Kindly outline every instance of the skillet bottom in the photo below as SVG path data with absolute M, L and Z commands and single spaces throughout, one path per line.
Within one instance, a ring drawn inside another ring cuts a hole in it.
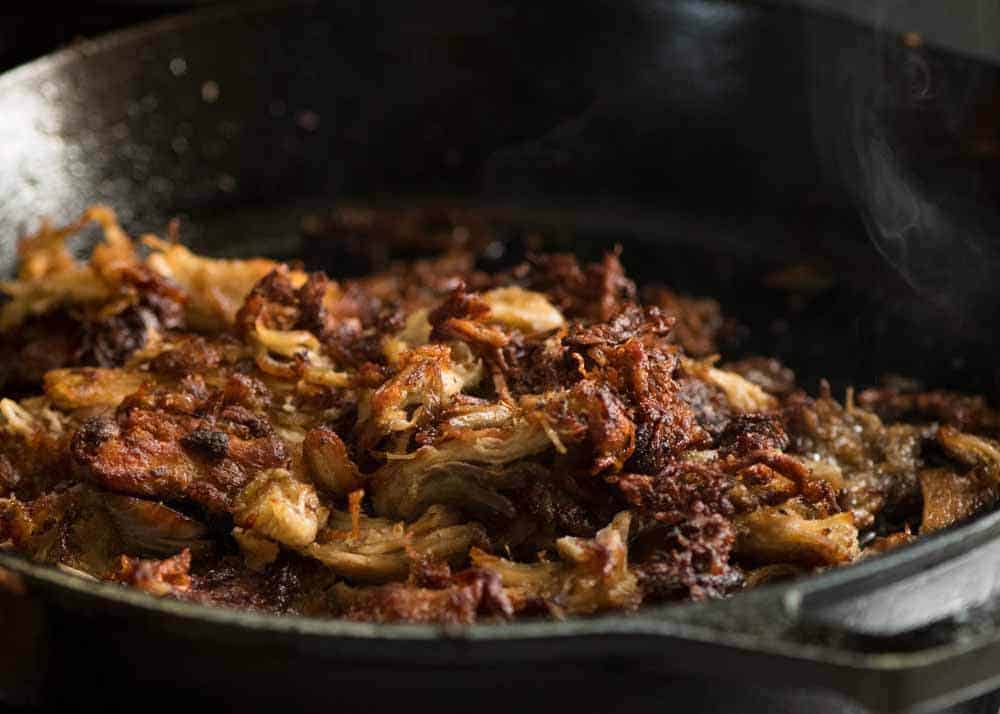
M 231 711 L 261 711 L 272 708 L 328 714 L 334 705 L 338 711 L 398 711 L 416 704 L 422 710 L 445 714 L 531 712 L 550 712 L 555 708 L 585 712 L 662 712 L 666 706 L 676 711 L 754 714 L 864 714 L 865 708 L 837 694 L 799 689 L 770 689 L 759 686 L 740 686 L 710 679 L 680 678 L 663 674 L 642 661 L 619 657 L 589 662 L 556 661 L 546 664 L 482 668 L 387 667 L 353 665 L 335 656 L 320 658 L 260 641 L 254 646 L 172 633 L 101 614 L 45 607 L 0 595 L 0 624 L 6 636 L 4 652 L 22 659 L 20 668 L 4 669 L 0 681 L 0 703 L 14 708 L 3 712 L 70 711 L 178 711 L 207 708 Z M 940 714 L 994 714 L 1000 706 L 1000 691 L 942 710 Z

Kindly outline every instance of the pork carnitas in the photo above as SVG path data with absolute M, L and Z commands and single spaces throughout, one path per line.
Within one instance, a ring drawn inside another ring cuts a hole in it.
M 482 272 L 468 247 L 343 282 L 267 259 L 227 260 L 198 256 L 173 239 L 127 237 L 110 209 L 97 206 L 65 229 L 49 226 L 21 241 L 19 275 L 1 286 L 0 337 L 0 543 L 35 560 L 170 598 L 266 611 L 388 622 L 468 623 L 485 618 L 587 615 L 655 602 L 724 597 L 759 583 L 841 565 L 950 525 L 994 504 L 1000 494 L 1000 420 L 983 399 L 948 393 L 872 389 L 838 402 L 827 389 L 812 397 L 796 386 L 793 372 L 773 359 L 749 357 L 726 365 L 715 356 L 726 321 L 716 302 L 630 282 L 615 251 L 588 265 L 563 254 L 534 255 L 508 271 Z M 66 241 L 90 221 L 100 224 L 104 236 L 84 263 L 72 256 Z

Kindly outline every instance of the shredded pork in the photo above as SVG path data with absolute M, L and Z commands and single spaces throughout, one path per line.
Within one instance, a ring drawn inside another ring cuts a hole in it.
M 852 562 L 970 517 L 1000 499 L 1000 420 L 982 397 L 878 388 L 838 401 L 826 388 L 812 397 L 796 386 L 792 371 L 772 358 L 717 361 L 729 324 L 715 301 L 684 296 L 658 285 L 636 290 L 614 251 L 588 265 L 567 254 L 533 255 L 509 271 L 477 271 L 473 253 L 433 239 L 442 256 L 402 263 L 360 279 L 339 281 L 266 259 L 222 260 L 196 255 L 175 240 L 130 239 L 107 207 L 96 206 L 64 229 L 47 225 L 21 242 L 18 278 L 4 284 L 0 323 L 0 543 L 36 560 L 166 597 L 266 611 L 388 622 L 470 623 L 482 619 L 586 615 L 656 602 L 724 597 L 758 584 Z M 420 217 L 407 213 L 402 223 L 365 213 L 343 215 L 338 231 L 398 234 L 419 246 Z M 86 262 L 75 260 L 65 242 L 87 223 L 98 223 L 105 235 Z

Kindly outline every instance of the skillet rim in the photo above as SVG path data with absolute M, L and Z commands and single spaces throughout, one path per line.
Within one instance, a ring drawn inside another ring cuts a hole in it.
M 775 606 L 793 614 L 804 591 L 821 589 L 815 585 L 849 585 L 858 579 L 857 570 L 880 572 L 875 559 L 783 584 L 765 585 L 731 598 L 704 603 L 647 606 L 634 613 L 620 613 L 564 620 L 524 620 L 456 626 L 395 623 L 381 624 L 296 615 L 278 615 L 157 597 L 143 591 L 107 581 L 94 580 L 45 564 L 35 563 L 14 552 L 0 552 L 0 567 L 24 577 L 29 584 L 47 585 L 77 596 L 119 604 L 146 614 L 169 615 L 188 622 L 323 639 L 379 640 L 410 643 L 459 642 L 471 646 L 500 642 L 528 643 L 556 640 L 564 641 L 586 637 L 676 638 L 741 649 L 753 653 L 761 653 L 860 670 L 876 670 L 887 673 L 912 671 L 936 664 L 956 654 L 970 652 L 999 639 L 995 633 L 912 652 L 885 652 L 865 653 L 782 637 L 775 633 L 764 636 L 677 617 L 698 610 L 738 609 L 752 613 L 754 609 L 774 610 Z M 1000 510 L 980 518 L 990 520 L 990 532 L 1000 531 Z M 38 597 L 29 586 L 29 598 Z M 850 570 L 855 577 L 842 577 Z
M 175 13 L 90 37 L 77 39 L 60 48 L 0 73 L 0 92 L 37 78 L 43 73 L 70 63 L 133 43 L 137 43 L 151 36 L 159 35 L 170 30 L 181 29 L 223 20 L 233 17 L 258 14 L 267 10 L 276 10 L 293 5 L 314 5 L 318 0 L 250 0 L 240 3 L 229 0 L 220 3 L 195 9 L 187 12 Z

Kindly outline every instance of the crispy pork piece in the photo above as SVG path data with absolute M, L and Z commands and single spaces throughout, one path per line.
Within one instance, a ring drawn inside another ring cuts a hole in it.
M 406 578 L 414 561 L 419 559 L 457 564 L 466 560 L 471 547 L 488 547 L 488 536 L 479 524 L 465 522 L 460 513 L 443 506 L 432 506 L 419 518 L 409 525 L 380 518 L 361 517 L 355 533 L 350 514 L 334 511 L 326 528 L 314 542 L 302 550 L 303 554 L 317 559 L 336 573 L 357 582 L 383 582 Z
M 656 521 L 648 522 L 642 527 L 632 548 L 634 555 L 632 560 L 644 602 L 673 601 L 685 599 L 698 600 L 722 597 L 743 585 L 743 573 L 732 562 L 732 552 L 735 539 L 735 530 L 730 520 L 719 513 L 712 513 L 701 501 L 695 501 L 684 518 L 669 526 Z
M 937 432 L 937 441 L 948 454 L 961 464 L 975 468 L 988 483 L 1000 483 L 1000 445 L 995 440 L 961 432 L 951 426 L 943 426 Z
M 555 448 L 563 453 L 567 445 L 588 444 L 584 461 L 590 474 L 613 473 L 620 471 L 636 450 L 636 425 L 629 416 L 630 410 L 624 401 L 609 387 L 597 380 L 583 379 L 565 394 L 551 393 L 538 400 L 544 404 L 535 416 L 549 432 Z M 533 397 L 523 397 L 523 403 L 530 404 L 536 401 Z
M 507 345 L 510 339 L 507 333 L 497 325 L 491 324 L 493 315 L 489 304 L 477 294 L 467 292 L 464 282 L 460 282 L 444 302 L 428 313 L 428 321 L 432 328 L 430 339 L 436 341 L 448 341 L 455 340 L 467 344 L 476 354 L 487 355 Z
M 834 565 L 852 561 L 859 556 L 858 532 L 850 513 L 844 512 L 831 515 L 819 513 L 801 500 L 793 499 L 776 506 L 765 506 L 735 518 L 737 537 L 734 548 L 737 554 L 751 562 L 762 564 L 777 563 L 795 563 L 808 566 Z
M 587 614 L 609 609 L 633 609 L 641 600 L 637 578 L 628 565 L 628 537 L 631 518 L 629 512 L 621 512 L 591 540 L 568 536 L 557 540 L 558 562 L 517 563 L 476 550 L 471 554 L 474 567 L 497 573 L 515 612 L 542 606 L 555 616 Z
M 121 555 L 117 569 L 111 575 L 110 580 L 135 587 L 156 596 L 174 595 L 190 590 L 191 580 L 189 572 L 191 564 L 191 552 L 185 548 L 180 554 L 161 560 L 139 559 Z
M 108 207 L 96 206 L 87 210 L 77 223 L 59 230 L 44 224 L 40 232 L 21 241 L 22 262 L 18 280 L 0 284 L 0 289 L 9 299 L 0 309 L 0 336 L 13 349 L 5 350 L 7 357 L 37 358 L 50 369 L 75 365 L 120 366 L 134 352 L 167 332 L 184 326 L 184 307 L 187 297 L 182 289 L 151 269 L 140 260 L 130 239 L 121 229 L 113 212 Z M 96 245 L 88 263 L 81 263 L 72 258 L 65 245 L 67 239 L 89 222 L 97 222 L 103 229 L 103 241 Z M 29 365 L 14 365 L 0 368 L 0 385 L 11 382 L 15 385 L 35 382 L 45 374 Z
M 305 547 L 315 541 L 319 530 L 326 522 L 329 512 L 321 503 L 313 486 L 295 479 L 288 470 L 279 468 L 263 470 L 238 494 L 233 505 L 233 518 L 237 525 L 256 534 L 290 547 Z
M 324 280 L 320 287 L 310 278 L 294 273 L 285 265 L 275 267 L 253 286 L 235 317 L 236 327 L 246 342 L 253 348 L 257 365 L 263 372 L 279 378 L 297 379 L 303 376 L 305 367 L 328 367 L 332 365 L 317 334 L 323 327 L 317 319 L 325 301 L 338 291 L 336 287 Z M 307 309 L 306 295 L 315 302 L 312 313 Z
M 107 253 L 120 253 L 127 265 L 132 263 L 131 245 L 118 228 L 113 213 L 105 207 L 92 207 L 77 222 L 62 228 L 55 228 L 45 221 L 38 233 L 22 239 L 19 244 L 20 263 L 17 280 L 3 283 L 0 288 L 9 299 L 0 309 L 0 332 L 8 332 L 32 316 L 43 315 L 64 306 L 92 306 L 108 300 L 117 288 L 103 279 L 111 273 L 106 267 L 95 264 L 101 255 L 95 255 L 95 262 L 83 264 L 74 259 L 65 244 L 66 240 L 93 220 L 104 224 Z
M 468 569 L 454 575 L 448 575 L 444 583 L 435 583 L 436 587 L 428 587 L 410 583 L 395 582 L 379 586 L 357 588 L 339 582 L 332 589 L 333 610 L 335 614 L 346 619 L 380 623 L 399 622 L 445 624 L 470 624 L 484 617 L 511 617 L 513 608 L 496 572 L 479 569 Z
M 676 321 L 672 333 L 672 338 L 680 344 L 686 352 L 694 357 L 708 357 L 719 352 L 719 337 L 726 325 L 719 302 L 711 299 L 691 297 L 679 294 L 663 286 L 655 285 L 643 289 L 642 296 L 645 304 L 658 306 L 665 315 L 673 317 Z
M 562 444 L 559 435 L 536 413 L 545 407 L 546 398 L 522 400 L 522 406 L 490 409 L 486 415 L 480 414 L 486 425 L 445 429 L 438 440 L 404 455 L 390 455 L 388 461 L 371 476 L 372 497 L 376 512 L 398 518 L 412 519 L 433 503 L 449 504 L 483 516 L 499 514 L 512 518 L 514 511 L 512 503 L 500 493 L 523 485 L 525 474 L 518 461 L 557 448 Z M 464 414 L 465 422 L 475 424 L 468 414 Z
M 151 375 L 146 372 L 116 368 L 98 368 L 83 367 L 51 370 L 44 376 L 44 385 L 45 393 L 56 407 L 67 412 L 83 409 L 113 410 L 127 397 L 139 390 L 146 382 L 151 381 Z
M 78 483 L 71 488 L 46 494 L 30 501 L 21 501 L 15 498 L 0 499 L 0 539 L 9 539 L 18 550 L 41 562 L 66 566 L 97 577 L 106 577 L 117 568 L 119 555 L 151 557 L 171 556 L 184 550 L 206 557 L 214 548 L 206 527 L 197 521 L 159 503 L 103 492 Z
M 362 396 L 359 406 L 360 447 L 364 449 L 374 448 L 383 438 L 413 429 L 434 419 L 463 389 L 476 385 L 483 376 L 480 360 L 458 349 L 458 355 L 448 345 L 427 345 L 408 352 L 402 357 L 397 373 L 368 394 Z
M 118 270 L 116 274 L 117 286 L 109 300 L 85 317 L 80 359 L 81 363 L 109 367 L 122 365 L 135 352 L 148 344 L 160 340 L 167 331 L 184 327 L 184 304 L 187 298 L 182 290 L 143 265 L 139 264 Z
M 734 553 L 750 563 L 770 563 L 776 555 L 757 552 L 754 539 L 759 529 L 771 524 L 780 536 L 798 525 L 790 523 L 784 531 L 774 520 L 756 521 L 758 515 L 773 512 L 774 517 L 797 518 L 806 511 L 811 517 L 826 516 L 839 510 L 834 492 L 825 481 L 817 478 L 803 462 L 774 448 L 752 449 L 752 445 L 778 445 L 786 441 L 782 432 L 778 432 L 773 415 L 743 420 L 735 431 L 743 433 L 741 453 L 709 451 L 692 453 L 655 475 L 623 474 L 613 479 L 625 499 L 650 520 L 640 530 L 635 563 L 646 600 L 718 597 L 738 587 L 742 581 L 739 569 L 732 565 Z M 852 523 L 849 514 L 830 523 Z M 777 542 L 777 537 L 767 534 L 764 539 Z M 807 553 L 802 560 L 811 561 L 815 556 Z M 799 550 L 814 546 L 804 541 Z
M 523 282 L 523 287 L 545 294 L 557 310 L 568 319 L 580 318 L 598 322 L 608 321 L 621 312 L 624 307 L 636 302 L 637 292 L 635 284 L 627 278 L 617 254 L 609 252 L 601 262 L 582 266 L 571 254 L 551 254 L 530 256 L 529 262 L 514 271 L 515 278 Z
M 313 429 L 306 433 L 302 446 L 303 456 L 313 483 L 338 497 L 344 497 L 363 486 L 364 476 L 347 452 L 347 447 L 335 431 L 324 425 Z
M 656 475 L 627 473 L 617 477 L 612 481 L 620 490 L 625 500 L 640 512 L 662 523 L 674 525 L 692 517 L 696 510 L 730 516 L 735 510 L 729 494 L 737 484 L 735 478 L 721 468 L 710 456 L 706 461 L 695 460 L 675 462 Z
M 379 362 L 382 357 L 381 345 L 384 333 L 397 327 L 401 317 L 397 307 L 366 291 L 357 282 L 337 283 L 321 273 L 304 274 L 279 264 L 254 286 L 236 316 L 237 327 L 248 343 L 256 347 L 258 364 L 263 371 L 288 378 L 294 376 L 330 386 L 343 386 L 343 374 L 328 374 L 337 368 L 362 367 L 368 362 Z M 293 364 L 285 364 L 294 356 Z
M 1000 413 L 990 407 L 982 396 L 967 395 L 943 390 L 908 392 L 890 387 L 864 389 L 858 395 L 857 400 L 859 405 L 876 413 L 885 420 L 898 421 L 902 420 L 920 422 L 935 421 L 962 431 L 993 436 L 1000 434 Z
M 182 289 L 188 298 L 185 308 L 186 321 L 194 329 L 201 331 L 217 331 L 226 329 L 234 324 L 237 313 L 249 293 L 260 280 L 278 266 L 274 261 L 263 259 L 238 260 L 216 259 L 196 255 L 180 244 L 167 242 L 147 236 L 145 242 L 153 251 L 148 260 L 149 267 L 157 274 L 171 281 Z
M 711 442 L 710 434 L 699 424 L 696 412 L 685 399 L 678 378 L 679 360 L 672 352 L 656 347 L 655 342 L 669 326 L 654 312 L 641 317 L 633 311 L 625 328 L 621 321 L 613 321 L 603 329 L 593 329 L 582 335 L 571 335 L 568 339 L 584 347 L 594 364 L 589 370 L 586 360 L 583 365 L 586 374 L 602 382 L 601 388 L 611 388 L 628 408 L 627 414 L 635 424 L 635 446 L 628 463 L 629 469 L 644 472 L 655 472 L 661 469 L 674 457 L 688 450 L 706 446 Z
M 920 532 L 927 533 L 947 527 L 966 519 L 992 505 L 1000 498 L 1000 485 L 975 469 L 960 473 L 948 468 L 923 469 L 920 473 L 920 481 L 923 503 Z
M 74 464 L 84 478 L 105 488 L 132 495 L 162 499 L 189 499 L 213 511 L 230 511 L 243 489 L 263 470 L 283 467 L 288 464 L 287 445 L 277 436 L 268 420 L 241 403 L 241 390 L 209 389 L 200 378 L 191 377 L 181 381 L 176 387 L 160 387 L 140 390 L 121 403 L 113 416 L 92 417 L 83 423 L 73 436 L 70 449 Z
M 876 414 L 852 405 L 843 406 L 828 396 L 812 399 L 794 394 L 786 403 L 784 417 L 788 431 L 792 439 L 791 450 L 806 457 L 814 466 L 829 472 L 832 480 L 843 479 L 843 491 L 840 499 L 844 508 L 853 514 L 855 523 L 860 530 L 871 527 L 877 515 L 885 509 L 905 510 L 919 503 L 918 473 L 923 466 L 921 444 L 934 435 L 934 427 L 902 424 L 885 426 Z

